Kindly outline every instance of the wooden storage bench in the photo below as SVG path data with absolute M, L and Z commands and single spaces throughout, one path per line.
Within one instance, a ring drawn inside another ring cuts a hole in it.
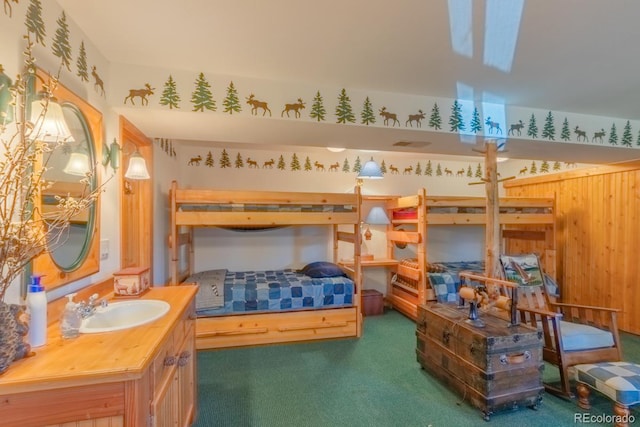
M 417 360 L 425 370 L 453 388 L 483 412 L 485 420 L 489 420 L 491 414 L 498 410 L 519 408 L 525 406 L 536 409 L 541 403 L 543 390 L 541 374 L 543 369 L 542 352 L 542 337 L 536 330 L 525 325 L 510 326 L 508 321 L 501 318 L 485 314 L 481 316 L 486 327 L 477 327 L 466 322 L 469 312 L 468 307 L 461 309 L 454 305 L 438 304 L 418 305 L 417 338 Z

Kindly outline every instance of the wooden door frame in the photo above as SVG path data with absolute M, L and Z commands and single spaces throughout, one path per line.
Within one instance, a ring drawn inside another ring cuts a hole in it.
M 133 267 L 150 267 L 150 280 L 153 284 L 153 267 L 152 263 L 153 241 L 153 148 L 151 139 L 146 136 L 134 125 L 124 117 L 119 117 L 120 138 L 122 149 L 122 161 L 119 170 L 120 195 L 121 199 L 120 210 L 121 237 L 120 264 L 121 268 Z M 144 225 L 138 231 L 137 239 L 139 249 L 134 262 L 130 262 L 127 258 L 129 252 L 127 245 L 128 238 L 125 234 L 126 225 L 129 220 L 129 213 L 125 211 L 125 197 L 134 197 L 134 202 L 138 204 L 137 212 L 139 223 Z M 151 177 L 149 180 L 142 180 L 134 182 L 135 190 L 134 194 L 125 194 L 125 191 L 132 182 L 124 177 L 129 162 L 129 158 L 136 149 L 145 159 L 147 168 Z

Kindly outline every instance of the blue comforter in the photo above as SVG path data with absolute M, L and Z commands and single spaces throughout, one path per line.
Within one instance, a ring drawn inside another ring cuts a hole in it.
M 484 261 L 468 261 L 464 262 L 446 262 L 438 263 L 437 266 L 443 270 L 439 272 L 429 272 L 428 276 L 431 286 L 434 290 L 438 302 L 445 303 L 458 303 L 458 290 L 460 286 L 460 280 L 459 273 L 463 271 L 470 271 L 482 274 L 484 271 Z
M 340 307 L 351 306 L 353 302 L 354 284 L 352 280 L 344 276 L 325 278 L 312 278 L 291 269 L 279 270 L 233 272 L 227 271 L 222 284 L 216 284 L 218 289 L 223 289 L 224 303 L 223 308 L 209 307 L 199 307 L 198 315 L 228 314 L 233 313 L 277 311 L 307 309 L 323 307 Z

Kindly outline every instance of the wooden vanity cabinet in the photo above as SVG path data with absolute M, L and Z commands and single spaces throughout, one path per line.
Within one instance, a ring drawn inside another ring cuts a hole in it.
M 37 427 L 46 426 L 67 427 L 91 426 L 130 427 L 165 426 L 189 426 L 194 422 L 196 404 L 195 287 L 183 286 L 151 289 L 144 298 L 162 299 L 170 303 L 173 309 L 150 327 L 143 326 L 125 331 L 105 334 L 84 334 L 74 340 L 62 342 L 56 324 L 51 328 L 48 343 L 32 360 L 26 359 L 13 365 L 0 379 L 0 424 L 4 427 Z
M 195 414 L 195 388 L 196 384 L 195 377 L 195 314 L 192 306 L 185 314 L 165 344 L 156 356 L 153 365 L 153 389 L 150 414 L 150 425 L 154 427 L 175 426 L 190 426 Z

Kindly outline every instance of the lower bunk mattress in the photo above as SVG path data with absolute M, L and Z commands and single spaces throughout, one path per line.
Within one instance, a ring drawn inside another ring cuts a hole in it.
M 235 272 L 224 269 L 217 269 L 200 272 L 190 276 L 184 283 L 195 283 L 199 286 L 196 298 L 196 309 L 199 317 L 235 314 L 262 313 L 277 311 L 288 311 L 346 307 L 353 306 L 355 283 L 345 276 L 313 278 L 292 269 Z

